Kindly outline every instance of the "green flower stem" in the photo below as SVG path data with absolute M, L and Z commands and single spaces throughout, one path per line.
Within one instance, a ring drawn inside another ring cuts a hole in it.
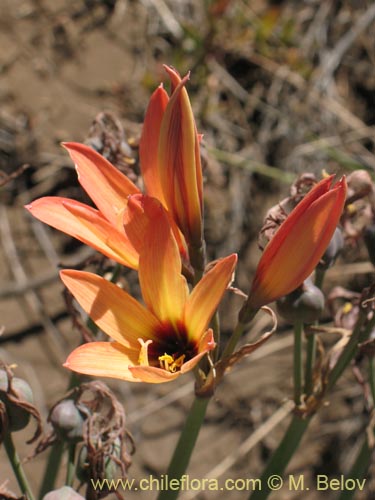
M 32 492 L 26 476 L 23 469 L 20 459 L 14 445 L 12 437 L 10 432 L 6 432 L 5 434 L 3 443 L 9 460 L 21 491 L 26 497 L 29 500 L 36 500 Z
M 313 372 L 315 363 L 316 355 L 316 334 L 310 334 L 306 336 L 307 343 L 306 350 L 306 359 L 305 378 L 305 382 L 304 391 L 307 396 L 311 394 L 313 390 Z M 326 273 L 326 269 L 321 269 L 318 267 L 315 272 L 315 286 L 321 290 L 323 285 L 324 278 Z
M 121 274 L 123 267 L 118 263 L 116 263 L 113 269 L 112 274 L 110 280 L 111 283 L 116 283 Z
M 306 338 L 307 342 L 306 353 L 306 359 L 305 382 L 305 386 L 304 391 L 306 395 L 311 395 L 313 388 L 313 373 L 316 356 L 316 338 L 315 334 L 308 334 Z
M 347 477 L 349 477 L 354 480 L 363 480 L 366 475 L 373 455 L 374 449 L 370 449 L 368 442 L 367 436 L 365 436 L 364 441 L 357 457 Z M 351 500 L 357 492 L 356 489 L 352 491 L 343 489 L 338 497 L 338 500 Z
M 44 475 L 40 489 L 39 498 L 41 498 L 50 491 L 54 489 L 57 474 L 60 468 L 61 461 L 64 449 L 64 442 L 58 439 L 52 446 L 49 456 L 46 468 L 44 472 Z
M 227 344 L 221 357 L 223 359 L 224 359 L 229 356 L 233 353 L 238 342 L 245 329 L 245 324 L 238 322 L 234 331 Z
M 207 408 L 210 398 L 204 398 L 196 397 L 191 408 L 172 457 L 167 473 L 168 480 L 180 480 L 187 469 L 193 450 L 199 434 L 200 429 L 203 423 Z M 245 329 L 246 324 L 239 321 L 221 357 L 223 359 L 229 356 L 233 353 L 238 342 Z M 161 491 L 158 496 L 158 500 L 174 500 L 178 497 L 179 489 L 170 489 L 165 491 Z M 252 311 L 251 315 L 248 314 L 247 319 L 254 317 L 257 311 Z
M 267 482 L 271 476 L 277 475 L 282 476 L 291 458 L 298 447 L 303 435 L 309 424 L 312 417 L 302 418 L 298 415 L 294 415 L 292 420 L 281 442 L 271 458 L 261 477 L 261 488 L 252 492 L 249 499 L 254 500 L 265 500 L 272 491 L 268 486 Z
M 191 408 L 173 455 L 167 472 L 168 481 L 172 486 L 171 480 L 179 481 L 184 474 L 187 468 L 205 416 L 208 404 L 210 400 L 209 398 L 202 398 L 196 397 Z M 178 496 L 179 492 L 179 488 L 175 489 L 170 489 L 160 492 L 158 496 L 158 500 L 175 500 Z
M 261 483 L 262 487 L 261 491 L 254 491 L 250 496 L 251 500 L 265 500 L 271 492 L 267 485 L 268 478 L 275 474 L 282 476 L 289 462 L 297 448 L 313 416 L 305 418 L 295 414 L 284 436 L 278 447 L 272 456 L 263 473 L 261 479 Z M 360 314 L 350 340 L 344 348 L 341 355 L 329 376 L 326 390 L 331 389 L 355 355 L 358 347 L 358 344 L 366 339 L 375 325 L 375 314 L 367 323 L 367 316 L 368 312 L 364 310 Z M 355 467 L 359 470 L 365 468 L 366 445 L 364 445 L 357 459 Z
M 237 324 L 227 344 L 221 357 L 222 360 L 229 356 L 233 353 L 239 340 L 245 329 L 246 325 L 250 323 L 254 318 L 259 310 L 260 309 L 251 309 L 247 308 L 245 303 L 241 310 L 239 314 L 239 319 Z
M 369 468 L 373 455 L 374 449 L 369 447 L 368 436 L 365 435 L 361 448 L 353 465 L 347 476 L 355 480 L 363 480 L 365 477 Z M 369 357 L 369 382 L 372 398 L 373 407 L 375 407 L 375 368 L 374 357 Z M 357 491 L 344 490 L 339 494 L 338 500 L 351 500 Z
M 206 255 L 205 250 L 205 245 L 203 241 L 201 247 L 197 247 L 190 245 L 189 248 L 190 263 L 194 270 L 194 286 L 199 282 L 203 275 L 204 270 L 205 266 Z
M 302 388 L 303 372 L 302 359 L 303 355 L 302 348 L 302 341 L 303 323 L 299 321 L 294 324 L 294 399 L 296 406 L 299 406 L 301 402 Z
M 349 340 L 332 370 L 329 375 L 327 385 L 327 390 L 331 389 L 341 375 L 344 370 L 355 356 L 358 348 L 358 344 L 366 340 L 369 334 L 375 325 L 375 313 L 373 313 L 373 317 L 367 322 L 367 316 L 368 312 L 366 310 L 362 310 L 360 314 L 355 327 Z
M 76 444 L 74 443 L 69 443 L 68 448 L 68 461 L 66 475 L 66 486 L 70 486 L 70 488 L 73 484 L 75 473 L 75 464 Z
M 315 286 L 322 290 L 323 283 L 326 272 L 326 270 L 321 268 L 317 267 L 315 271 Z

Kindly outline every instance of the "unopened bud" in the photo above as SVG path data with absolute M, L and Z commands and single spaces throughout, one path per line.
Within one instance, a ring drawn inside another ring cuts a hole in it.
M 64 486 L 60 488 L 52 491 L 48 493 L 44 496 L 42 500 L 84 500 L 84 497 L 79 494 L 74 490 L 70 487 L 66 486 Z
M 306 324 L 310 324 L 319 319 L 324 309 L 325 301 L 322 291 L 308 280 L 306 280 L 303 285 L 288 295 L 281 298 L 277 301 L 277 309 L 279 314 L 286 320 L 291 323 L 302 322 Z
M 0 399 L 4 404 L 6 409 L 9 425 L 9 429 L 12 433 L 23 429 L 28 425 L 30 418 L 30 412 L 22 406 L 22 403 L 26 403 L 33 404 L 33 394 L 30 385 L 23 379 L 15 377 L 11 378 L 11 390 L 10 392 L 8 373 L 4 370 L 0 370 Z M 19 399 L 20 404 L 16 403 Z
M 340 228 L 336 228 L 336 229 L 330 242 L 317 267 L 321 269 L 327 269 L 333 265 L 344 246 L 344 239 Z
M 76 406 L 74 401 L 69 398 L 58 403 L 52 410 L 50 414 L 49 419 L 57 435 L 67 441 L 78 441 L 82 440 L 83 434 L 83 424 L 85 419 Z

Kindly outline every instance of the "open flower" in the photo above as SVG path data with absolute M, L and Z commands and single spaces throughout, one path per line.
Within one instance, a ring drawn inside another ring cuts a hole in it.
M 199 248 L 201 244 L 202 234 L 202 176 L 199 149 L 199 141 L 188 96 L 184 86 L 188 78 L 181 79 L 173 69 L 165 67 L 171 79 L 173 92 L 170 99 L 161 85 L 152 95 L 146 115 L 140 145 L 140 162 L 147 194 L 158 199 L 168 211 L 170 222 L 182 256 L 185 262 L 189 261 L 187 243 Z M 95 208 L 71 199 L 60 197 L 44 197 L 29 204 L 25 207 L 38 219 L 92 247 L 108 257 L 128 267 L 137 269 L 139 254 L 130 242 L 123 224 L 123 219 L 129 196 L 141 192 L 134 184 L 105 158 L 87 145 L 75 143 L 65 143 L 64 146 L 68 151 L 75 165 L 80 183 L 95 204 Z
M 199 144 L 200 138 L 197 132 L 193 114 L 185 86 L 190 76 L 188 75 L 181 79 L 178 73 L 170 67 L 164 66 L 171 80 L 172 92 L 170 98 L 161 85 L 151 97 L 145 118 L 140 145 L 140 156 L 141 168 L 147 193 L 159 199 L 168 210 L 190 246 L 200 248 L 202 241 L 202 221 L 203 203 L 202 198 L 203 186 Z
M 107 160 L 93 149 L 83 144 L 73 143 L 65 143 L 64 146 L 68 151 L 75 165 L 80 183 L 95 204 L 97 209 L 71 199 L 60 197 L 46 197 L 38 199 L 25 207 L 38 219 L 92 247 L 108 257 L 126 266 L 136 269 L 138 265 L 138 254 L 128 238 L 123 225 L 123 217 L 129 196 L 141 191 L 123 174 Z
M 302 200 L 287 217 L 268 244 L 263 253 L 257 268 L 248 299 L 243 308 L 242 313 L 246 319 L 247 313 L 258 309 L 262 306 L 290 293 L 302 284 L 305 279 L 313 272 L 325 251 L 330 241 L 338 223 L 344 206 L 346 195 L 346 182 L 344 178 L 331 187 L 333 175 L 319 182 Z
M 100 328 L 114 340 L 113 342 L 95 342 L 82 345 L 71 353 L 64 365 L 71 370 L 91 375 L 154 383 L 167 382 L 192 369 L 207 352 L 214 348 L 213 333 L 208 325 L 231 279 L 237 259 L 235 254 L 220 260 L 200 281 L 190 293 L 185 277 L 181 273 L 181 256 L 164 209 L 155 199 L 143 196 L 143 210 L 150 222 L 143 234 L 143 248 L 140 252 L 139 265 L 139 278 L 145 307 L 117 286 L 96 275 L 82 271 L 66 270 L 61 272 L 61 278 L 78 302 Z

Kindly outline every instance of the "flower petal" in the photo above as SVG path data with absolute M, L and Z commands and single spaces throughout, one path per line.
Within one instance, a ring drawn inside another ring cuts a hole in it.
M 150 222 L 144 237 L 144 247 L 140 254 L 139 267 L 139 278 L 143 297 L 147 306 L 162 323 L 165 319 L 173 324 L 181 320 L 188 293 L 187 281 L 181 273 L 181 257 L 166 214 L 161 204 L 155 199 L 148 197 L 144 197 L 144 211 Z
M 139 193 L 139 189 L 123 174 L 107 160 L 93 149 L 87 145 L 70 142 L 62 144 L 68 151 L 76 167 L 78 178 L 80 183 L 102 214 L 116 227 L 122 226 L 122 214 L 127 202 L 128 195 Z
M 259 262 L 247 304 L 250 308 L 255 309 L 293 291 L 312 273 L 322 256 L 330 241 L 339 221 L 345 201 L 346 193 L 346 183 L 344 178 L 330 190 L 325 189 L 330 179 L 325 179 L 312 190 L 291 213 L 278 230 L 266 247 Z
M 138 254 L 126 236 L 124 232 L 119 232 L 95 209 L 86 205 L 67 198 L 57 197 L 45 197 L 34 201 L 25 207 L 36 218 L 92 247 L 108 257 L 126 266 L 137 269 L 138 265 Z
M 181 373 L 185 373 L 189 371 L 194 368 L 204 355 L 208 353 L 211 350 L 215 348 L 215 344 L 213 334 L 213 330 L 209 328 L 202 337 L 202 338 L 199 344 L 198 350 L 198 354 L 194 357 L 185 363 L 181 367 Z
M 162 383 L 171 381 L 175 379 L 180 376 L 181 372 L 180 371 L 173 373 L 167 371 L 161 368 L 154 367 L 150 366 L 133 366 L 128 368 L 133 376 L 140 381 L 150 383 Z
M 202 174 L 199 147 L 199 140 L 191 107 L 185 84 L 189 77 L 188 75 L 181 80 L 178 74 L 171 68 L 164 66 L 172 81 L 173 93 L 165 110 L 161 126 L 158 155 L 158 160 L 160 180 L 168 210 L 169 210 L 190 245 L 200 247 L 202 238 Z
M 140 349 L 138 339 L 153 339 L 153 332 L 160 326 L 156 318 L 137 301 L 125 291 L 101 277 L 91 273 L 73 270 L 64 270 L 59 273 L 62 280 L 83 309 L 102 330 L 108 335 L 126 347 Z
M 141 170 L 147 194 L 156 198 L 165 205 L 164 196 L 161 188 L 158 167 L 158 149 L 160 130 L 162 118 L 169 99 L 169 96 L 161 84 L 151 96 L 149 104 L 146 113 L 139 145 L 139 153 Z
M 138 253 L 140 253 L 145 241 L 145 234 L 147 230 L 149 222 L 149 218 L 144 211 L 144 201 L 147 195 L 137 194 L 135 195 L 129 196 L 127 209 L 124 212 L 124 229 L 131 242 L 136 249 Z M 187 264 L 189 262 L 188 251 L 185 239 L 174 221 L 168 212 L 166 212 L 167 217 L 180 251 L 181 256 Z
M 93 342 L 82 345 L 71 352 L 63 366 L 73 371 L 97 377 L 108 377 L 135 382 L 140 382 L 140 380 L 134 377 L 129 367 L 137 363 L 138 352 L 134 350 L 130 350 L 116 342 Z
M 280 235 L 280 231 L 277 231 L 272 239 L 276 238 L 275 242 L 279 240 L 279 245 L 281 244 L 281 240 L 287 236 L 297 220 L 302 216 L 306 210 L 314 201 L 318 199 L 330 190 L 334 175 L 331 175 L 323 179 L 314 186 L 295 207 L 285 220 L 282 225 L 283 228 Z M 271 252 L 272 247 L 267 251 Z
M 190 338 L 199 338 L 207 328 L 208 324 L 212 317 L 225 291 L 231 280 L 237 261 L 237 255 L 233 254 L 218 261 L 214 267 L 203 276 L 193 290 L 188 299 L 185 310 L 185 323 L 187 327 Z

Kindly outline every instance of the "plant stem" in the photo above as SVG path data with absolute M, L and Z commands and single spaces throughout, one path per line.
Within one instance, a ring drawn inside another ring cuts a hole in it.
M 250 497 L 253 500 L 265 500 L 271 492 L 267 484 L 268 478 L 276 474 L 282 476 L 290 460 L 297 448 L 312 418 L 311 415 L 305 418 L 295 414 L 291 423 L 278 447 L 272 456 L 263 473 L 261 479 L 261 490 L 254 491 Z M 358 348 L 358 344 L 366 339 L 375 325 L 375 315 L 367 322 L 368 311 L 362 309 L 355 326 L 350 339 L 344 348 L 336 364 L 333 368 L 329 375 L 326 390 L 331 389 L 355 355 Z M 356 462 L 357 471 L 365 467 L 366 445 L 364 445 Z
M 205 243 L 203 242 L 201 246 L 197 247 L 195 246 L 189 245 L 189 249 L 190 263 L 194 270 L 194 280 L 193 285 L 195 286 L 200 280 L 202 278 L 205 266 L 206 255 L 205 250 Z
M 296 406 L 299 406 L 301 401 L 302 389 L 303 370 L 302 363 L 302 340 L 303 322 L 296 322 L 294 325 L 294 399 Z
M 75 460 L 76 444 L 74 443 L 69 443 L 68 448 L 68 461 L 66 475 L 66 485 L 71 487 L 73 483 L 74 479 L 75 471 Z
M 328 377 L 327 390 L 329 390 L 336 382 L 355 355 L 357 351 L 359 343 L 364 341 L 367 339 L 369 334 L 375 325 L 375 312 L 370 320 L 366 323 L 368 311 L 362 310 L 357 321 L 356 325 L 348 342 L 345 346 L 340 356 Z
M 10 432 L 5 432 L 4 441 L 3 441 L 6 452 L 21 491 L 27 498 L 29 500 L 36 500 L 32 492 L 26 476 L 23 469 L 20 459 L 14 445 L 12 437 Z
M 317 267 L 315 273 L 315 286 L 318 287 L 321 291 L 323 284 L 324 278 L 327 270 Z
M 304 391 L 307 396 L 311 394 L 313 389 L 313 373 L 316 355 L 316 338 L 315 334 L 308 334 L 306 337 L 307 342 L 306 355 L 306 361 L 305 382 L 305 386 Z
M 169 466 L 167 473 L 168 481 L 171 479 L 176 479 L 180 480 L 184 474 L 188 466 L 201 426 L 203 423 L 209 401 L 209 398 L 202 398 L 196 397 L 191 408 L 180 436 Z M 175 490 L 170 489 L 159 492 L 158 500 L 174 500 L 178 497 L 179 489 Z
M 373 454 L 374 449 L 369 447 L 368 436 L 365 434 L 364 440 L 362 444 L 361 448 L 353 465 L 348 475 L 351 479 L 357 480 L 363 480 L 365 477 L 369 467 Z M 372 402 L 374 408 L 375 405 L 375 366 L 373 357 L 369 357 L 369 382 L 372 398 Z M 344 488 L 337 500 L 351 500 L 355 494 L 355 490 L 345 490 Z
M 365 477 L 368 470 L 373 453 L 374 450 L 369 447 L 367 436 L 366 435 L 364 441 L 357 457 L 347 477 L 348 477 L 354 480 L 363 480 Z M 357 492 L 357 488 L 353 490 L 343 489 L 339 495 L 338 500 L 351 500 Z
M 312 393 L 313 389 L 313 373 L 316 356 L 316 334 L 308 334 L 306 337 L 307 344 L 306 351 L 306 359 L 305 382 L 304 392 L 308 396 Z M 324 278 L 327 270 L 317 267 L 315 273 L 315 286 L 321 290 L 323 285 Z
M 47 465 L 44 472 L 44 475 L 40 489 L 39 498 L 43 498 L 45 494 L 54 489 L 55 482 L 57 474 L 60 468 L 61 461 L 64 449 L 64 442 L 58 439 L 52 446 L 48 459 Z
M 123 268 L 120 264 L 116 263 L 113 269 L 111 277 L 109 281 L 112 283 L 116 283 L 121 273 Z
M 220 359 L 224 359 L 232 354 L 240 338 L 244 331 L 245 327 L 244 323 L 238 322 L 235 329 L 228 342 Z
M 253 491 L 249 498 L 252 500 L 265 500 L 272 491 L 269 487 L 267 482 L 269 478 L 275 475 L 282 476 L 290 460 L 297 448 L 303 435 L 309 424 L 312 417 L 305 418 L 305 419 L 298 415 L 294 415 L 292 420 L 281 442 L 271 458 L 260 479 L 261 488 L 259 490 Z

